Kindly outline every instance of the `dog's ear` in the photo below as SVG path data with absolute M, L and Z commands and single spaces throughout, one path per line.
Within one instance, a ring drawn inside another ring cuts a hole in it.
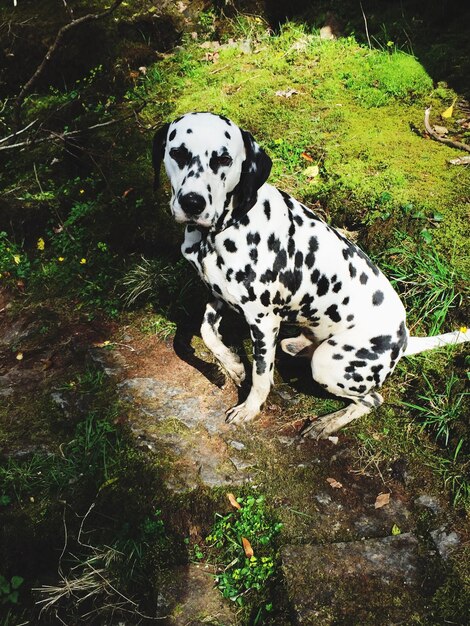
M 167 136 L 169 125 L 169 123 L 166 123 L 156 132 L 153 139 L 152 154 L 152 160 L 154 171 L 154 183 L 153 188 L 155 192 L 158 188 L 160 183 L 160 171 L 166 145 Z
M 234 191 L 234 196 L 236 216 L 238 220 L 251 209 L 256 202 L 258 189 L 265 183 L 270 173 L 272 165 L 272 160 L 256 142 L 249 132 L 241 130 L 245 148 L 246 154 L 242 167 L 241 177 Z

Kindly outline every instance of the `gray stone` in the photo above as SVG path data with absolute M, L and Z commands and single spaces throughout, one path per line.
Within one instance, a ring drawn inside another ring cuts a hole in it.
M 438 514 L 441 509 L 440 505 L 438 501 L 435 497 L 424 494 L 415 499 L 415 503 L 417 506 L 430 509 L 434 514 Z
M 289 595 L 298 623 L 302 625 L 323 626 L 335 624 L 356 624 L 375 626 L 379 624 L 410 623 L 422 600 L 419 594 L 420 576 L 417 539 L 411 533 L 379 539 L 321 545 L 286 546 L 282 550 L 282 566 Z
M 169 488 L 176 492 L 191 490 L 202 484 L 209 487 L 215 487 L 239 485 L 250 479 L 249 469 L 254 463 L 243 456 L 244 443 L 236 442 L 229 436 L 232 431 L 223 419 L 223 407 L 218 396 L 200 398 L 184 388 L 155 378 L 137 377 L 123 380 L 119 385 L 121 396 L 131 404 L 134 412 L 132 419 L 132 429 L 143 447 L 153 452 L 163 453 L 171 459 L 172 471 L 168 475 L 166 483 Z
M 460 543 L 460 537 L 455 531 L 447 532 L 445 526 L 442 526 L 430 533 L 436 547 L 442 559 L 447 560 L 452 553 Z

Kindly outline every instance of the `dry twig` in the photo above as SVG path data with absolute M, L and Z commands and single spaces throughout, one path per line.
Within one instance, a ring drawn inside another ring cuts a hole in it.
M 429 120 L 430 115 L 431 107 L 425 108 L 424 119 L 424 125 L 427 133 L 434 139 L 439 142 L 452 147 L 470 152 L 470 145 L 469 145 L 440 136 L 432 127 Z

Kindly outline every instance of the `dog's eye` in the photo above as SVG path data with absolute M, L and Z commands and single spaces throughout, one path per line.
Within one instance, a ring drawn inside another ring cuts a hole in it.
M 191 161 L 191 155 L 189 151 L 184 147 L 178 148 L 172 148 L 170 151 L 170 157 L 175 160 L 179 167 L 182 168 L 186 165 Z
M 232 163 L 232 158 L 228 154 L 224 154 L 219 156 L 214 154 L 210 160 L 210 166 L 215 172 L 221 167 L 229 167 Z

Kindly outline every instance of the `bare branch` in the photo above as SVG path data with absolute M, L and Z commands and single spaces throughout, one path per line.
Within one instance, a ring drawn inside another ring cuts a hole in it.
M 367 38 L 369 48 L 371 49 L 371 42 L 369 34 L 368 27 L 367 19 L 362 6 L 362 3 L 360 3 L 360 6 L 364 21 L 365 26 L 365 30 Z
M 441 143 L 448 145 L 452 147 L 470 152 L 470 145 L 448 139 L 439 135 L 432 127 L 429 120 L 430 115 L 431 107 L 425 108 L 424 119 L 424 124 L 426 131 L 432 138 Z
M 25 99 L 44 72 L 48 64 L 60 48 L 65 36 L 72 30 L 85 23 L 102 19 L 113 12 L 122 4 L 123 0 L 115 0 L 109 8 L 99 13 L 93 13 L 87 14 L 79 18 L 74 19 L 60 28 L 53 43 L 52 43 L 42 61 L 33 74 L 20 91 L 15 102 L 15 114 L 17 126 L 19 125 L 20 111 L 23 103 Z
M 5 142 L 12 138 L 16 137 L 21 134 L 23 133 L 34 125 L 38 120 L 39 119 L 36 119 L 22 129 L 11 134 L 5 137 L 0 139 L 0 144 Z
M 68 131 L 58 132 L 42 128 L 40 129 L 49 134 L 47 136 L 38 138 L 29 138 L 24 141 L 2 146 L 0 144 L 0 151 L 3 151 L 22 148 L 39 144 L 48 141 L 58 139 L 63 141 L 80 135 L 88 131 L 120 123 L 137 115 L 147 104 L 145 101 L 142 105 L 127 115 L 92 125 L 86 128 L 72 131 Z M 4 143 L 8 139 L 14 137 L 23 132 L 38 120 L 35 121 L 20 131 L 14 133 L 3 139 L 0 139 L 0 143 Z

